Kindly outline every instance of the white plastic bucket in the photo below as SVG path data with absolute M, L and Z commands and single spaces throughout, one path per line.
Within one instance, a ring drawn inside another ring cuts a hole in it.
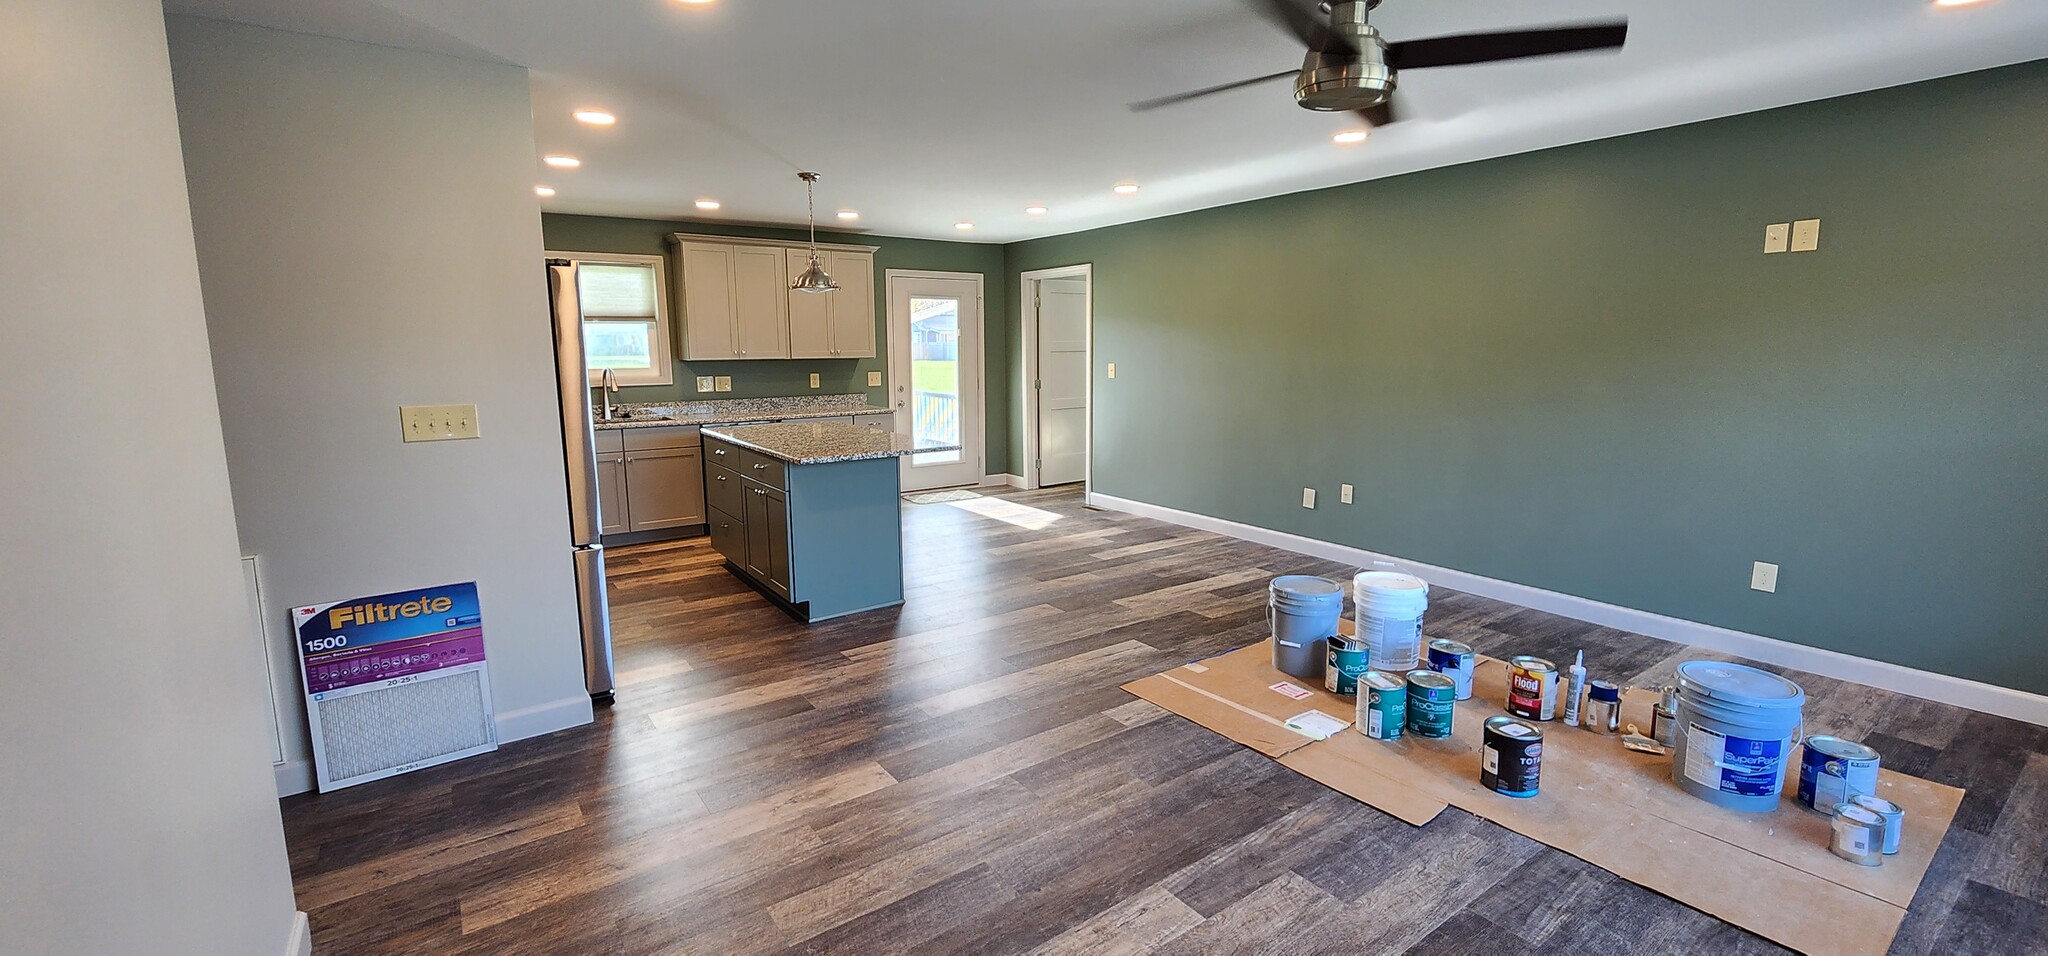
M 1719 806 L 1747 812 L 1767 812 L 1777 808 L 1788 766 L 1792 765 L 1794 746 L 1801 738 L 1804 690 L 1789 679 L 1745 665 L 1712 661 L 1689 661 L 1678 666 L 1678 692 L 1673 779 L 1682 789 Z
M 1427 606 L 1428 585 L 1421 578 L 1396 572 L 1364 571 L 1355 576 L 1353 584 L 1357 638 L 1369 648 L 1369 668 L 1390 673 L 1405 674 L 1419 667 L 1422 647 L 1421 628 Z
M 1313 680 L 1323 678 L 1327 638 L 1337 633 L 1337 626 L 1342 613 L 1343 589 L 1339 583 L 1318 576 L 1290 575 L 1276 578 L 1269 584 L 1269 625 L 1273 639 L 1273 663 L 1275 668 L 1292 676 Z

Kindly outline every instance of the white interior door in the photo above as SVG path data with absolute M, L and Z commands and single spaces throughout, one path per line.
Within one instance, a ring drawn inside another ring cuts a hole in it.
M 1088 280 L 1080 278 L 1038 279 L 1036 306 L 1037 377 L 1036 388 L 1038 435 L 1038 485 L 1047 486 L 1083 481 L 1085 474 L 1087 407 L 1089 363 L 1087 347 Z
M 904 491 L 979 484 L 982 478 L 983 369 L 981 281 L 978 275 L 892 274 L 888 275 L 891 379 L 898 431 L 910 433 L 920 445 L 959 445 L 955 450 L 918 453 L 901 459 Z

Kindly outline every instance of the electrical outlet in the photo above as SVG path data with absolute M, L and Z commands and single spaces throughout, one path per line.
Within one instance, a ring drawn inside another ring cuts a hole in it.
M 1112 362 L 1107 364 L 1106 375 L 1108 379 L 1116 379 L 1116 364 Z
M 877 371 L 869 371 L 867 374 L 867 385 L 870 387 L 881 387 L 883 384 L 883 377 L 881 372 Z
M 1314 488 L 1304 488 L 1302 496 L 1302 507 L 1306 509 L 1314 509 L 1316 506 L 1316 492 Z
M 1354 503 L 1354 486 L 1350 484 L 1340 484 L 1340 503 L 1349 505 Z
M 820 373 L 809 373 L 809 387 L 813 389 L 818 389 L 821 385 Z
M 716 388 L 714 376 L 695 376 L 696 391 L 699 393 L 710 393 L 715 391 Z
M 728 392 L 732 391 L 732 378 L 729 376 L 715 376 L 715 392 Z
M 1775 223 L 1767 225 L 1764 250 L 1765 254 L 1776 254 L 1788 252 L 1791 230 L 1791 223 Z
M 472 404 L 459 405 L 401 406 L 402 438 L 404 443 L 472 439 L 478 438 L 477 407 Z
M 1792 225 L 1790 252 L 1808 252 L 1817 250 L 1819 240 L 1821 219 L 1796 220 Z
M 1750 585 L 1753 590 L 1770 593 L 1775 593 L 1779 571 L 1779 565 L 1763 562 L 1754 562 Z

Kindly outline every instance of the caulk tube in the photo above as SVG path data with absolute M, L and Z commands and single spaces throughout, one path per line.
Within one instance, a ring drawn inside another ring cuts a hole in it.
M 1567 726 L 1580 726 L 1581 701 L 1584 693 L 1588 673 L 1583 665 L 1583 649 L 1577 652 L 1574 663 L 1568 668 L 1568 681 L 1564 720 Z

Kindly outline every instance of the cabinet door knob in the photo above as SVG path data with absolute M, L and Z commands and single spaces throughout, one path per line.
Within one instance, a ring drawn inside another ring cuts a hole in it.
M 723 456 L 727 454 L 726 450 L 722 449 L 714 449 L 714 454 L 719 456 Z
M 755 463 L 752 467 L 756 470 L 764 470 L 767 466 L 762 463 Z
M 717 480 L 722 482 L 726 480 L 726 476 L 721 475 L 716 477 Z

